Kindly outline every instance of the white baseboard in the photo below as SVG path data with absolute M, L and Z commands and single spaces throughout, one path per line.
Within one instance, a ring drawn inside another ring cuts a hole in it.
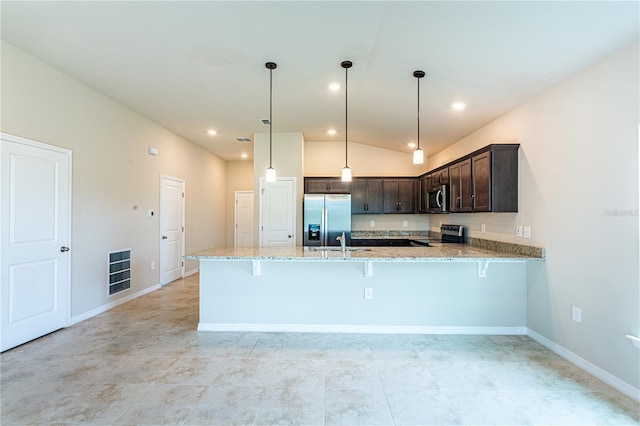
M 258 324 L 236 323 L 198 323 L 198 331 L 236 331 L 259 332 L 290 332 L 345 333 L 384 334 L 462 334 L 485 335 L 525 335 L 527 331 L 526 327 L 443 327 L 421 326 L 395 326 L 361 325 L 287 324 Z
M 129 301 L 159 289 L 161 288 L 161 284 L 157 284 L 150 287 L 144 289 L 138 292 L 130 294 L 127 296 L 112 302 L 106 304 L 94 309 L 73 317 L 70 320 L 70 326 L 105 312 Z
M 189 276 L 193 275 L 199 272 L 199 268 L 196 268 L 185 272 L 183 278 L 185 278 Z
M 527 329 L 527 335 L 537 342 L 579 367 L 606 383 L 617 390 L 640 403 L 640 389 L 636 388 L 604 370 L 545 337 L 530 329 Z

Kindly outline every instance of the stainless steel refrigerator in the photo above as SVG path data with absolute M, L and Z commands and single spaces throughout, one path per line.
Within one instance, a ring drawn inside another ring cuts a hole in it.
M 351 194 L 304 194 L 304 211 L 303 222 L 304 246 L 340 246 L 341 243 L 337 239 L 344 231 L 346 239 L 346 246 L 351 244 Z

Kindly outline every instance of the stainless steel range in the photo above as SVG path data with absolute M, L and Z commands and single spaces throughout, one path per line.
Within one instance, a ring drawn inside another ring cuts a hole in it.
M 440 228 L 442 239 L 442 243 L 465 243 L 465 230 L 464 226 L 460 225 L 443 224 Z

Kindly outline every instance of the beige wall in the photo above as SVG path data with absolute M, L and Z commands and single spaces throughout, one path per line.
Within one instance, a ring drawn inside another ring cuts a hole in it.
M 159 217 L 147 219 L 146 210 L 159 211 L 159 183 L 161 174 L 186 180 L 186 252 L 192 252 L 206 247 L 225 244 L 225 209 L 226 163 L 200 148 L 6 43 L 2 43 L 2 66 L 1 131 L 10 134 L 73 150 L 73 161 L 71 310 L 72 317 L 85 317 L 118 299 L 153 286 L 159 283 Z M 107 298 L 107 252 L 131 247 L 133 259 L 131 291 Z M 155 157 L 147 154 L 148 146 L 158 147 L 159 155 Z M 197 262 L 187 262 L 186 271 L 197 268 Z M 151 270 L 151 261 L 155 261 L 157 269 Z
M 412 154 L 400 152 L 353 142 L 348 142 L 348 163 L 354 177 L 361 176 L 418 176 L 427 171 L 426 165 L 413 165 L 412 160 Z M 304 162 L 304 175 L 310 177 L 339 177 L 345 164 L 345 142 L 323 141 L 307 141 L 305 145 Z
M 488 235 L 496 239 L 527 243 L 545 247 L 548 256 L 544 263 L 528 264 L 528 325 L 530 329 L 616 377 L 637 390 L 640 386 L 640 351 L 625 338 L 625 334 L 640 335 L 638 185 L 639 63 L 639 47 L 637 42 L 580 73 L 472 134 L 429 160 L 432 167 L 491 143 L 517 141 L 521 143 L 519 155 L 519 214 L 455 214 L 455 222 L 468 226 L 472 235 L 483 236 L 479 232 L 481 223 L 486 223 Z M 513 236 L 515 224 L 531 225 L 533 238 L 527 240 Z M 571 320 L 572 305 L 582 308 L 582 324 L 577 324 Z
M 227 184 L 226 191 L 226 245 L 230 247 L 234 246 L 235 232 L 235 191 L 254 191 L 254 178 L 253 161 L 231 161 L 227 163 L 227 171 L 226 180 Z

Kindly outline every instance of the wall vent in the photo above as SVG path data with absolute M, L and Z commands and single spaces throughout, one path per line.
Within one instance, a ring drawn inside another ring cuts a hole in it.
M 131 280 L 131 249 L 109 252 L 108 261 L 109 272 L 108 291 L 109 296 L 128 289 L 130 288 Z
M 248 142 L 252 142 L 252 139 L 249 137 L 234 137 L 235 141 L 244 143 Z

